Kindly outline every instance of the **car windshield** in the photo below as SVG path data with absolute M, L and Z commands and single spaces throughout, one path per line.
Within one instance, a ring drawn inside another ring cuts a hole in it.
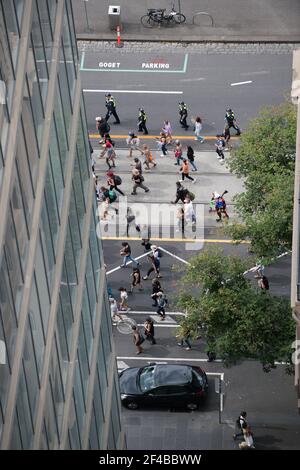
M 140 372 L 139 377 L 139 384 L 142 391 L 143 392 L 145 392 L 154 388 L 155 386 L 154 375 L 155 377 L 155 366 L 144 367 Z

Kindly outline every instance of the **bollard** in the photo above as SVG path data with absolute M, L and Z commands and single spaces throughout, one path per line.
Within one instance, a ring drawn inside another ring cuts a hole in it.
M 121 41 L 120 25 L 119 27 L 118 25 L 116 29 L 117 31 L 117 42 L 116 47 L 123 47 L 124 44 Z

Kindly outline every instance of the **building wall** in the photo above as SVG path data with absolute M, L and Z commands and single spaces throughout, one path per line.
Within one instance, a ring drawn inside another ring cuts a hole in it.
M 0 281 L 0 340 L 5 342 L 6 362 L 0 365 L 0 449 L 42 449 L 123 448 L 125 443 L 120 423 L 120 406 L 116 366 L 101 244 L 97 235 L 97 210 L 92 179 L 90 175 L 90 156 L 84 104 L 79 73 L 79 60 L 75 36 L 71 0 L 0 0 Z

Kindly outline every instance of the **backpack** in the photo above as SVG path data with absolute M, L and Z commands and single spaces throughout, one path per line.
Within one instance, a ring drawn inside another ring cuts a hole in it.
M 188 194 L 191 201 L 193 201 L 195 198 L 195 194 L 189 191 Z
M 141 174 L 139 177 L 141 182 L 145 181 L 144 180 L 144 178 Z
M 121 177 L 117 175 L 115 175 L 114 180 L 115 184 L 117 185 L 121 185 L 122 181 Z
M 110 202 L 114 202 L 117 198 L 117 195 L 114 190 L 109 190 L 109 198 Z
M 159 258 L 163 257 L 164 254 L 163 253 L 160 249 L 156 250 L 158 251 L 158 256 Z

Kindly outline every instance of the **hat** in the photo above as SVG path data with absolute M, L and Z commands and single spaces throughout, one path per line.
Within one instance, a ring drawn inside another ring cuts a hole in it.
M 115 173 L 111 170 L 110 169 L 107 173 L 107 176 L 113 176 L 114 174 Z
M 97 121 L 101 121 L 103 119 L 100 117 L 96 117 L 95 120 Z
M 215 198 L 219 198 L 220 196 L 220 194 L 218 192 L 214 191 L 214 193 L 213 193 Z
M 135 135 L 133 131 L 131 131 L 130 133 L 129 131 L 129 136 L 134 137 Z

